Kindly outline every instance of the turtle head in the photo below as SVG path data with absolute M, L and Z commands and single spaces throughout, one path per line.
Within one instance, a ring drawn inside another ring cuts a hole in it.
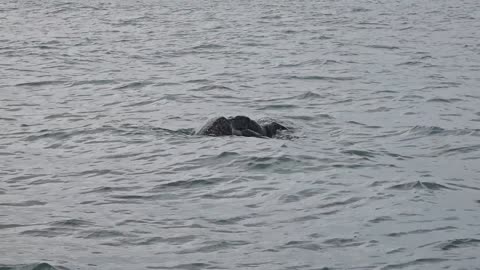
M 276 135 L 278 130 L 286 130 L 288 129 L 284 126 L 278 123 L 274 122 L 267 124 L 263 126 L 264 131 L 266 136 L 271 138 Z
M 236 116 L 234 117 L 230 117 L 229 120 L 233 129 L 237 130 L 241 130 L 248 129 L 251 119 L 245 116 Z

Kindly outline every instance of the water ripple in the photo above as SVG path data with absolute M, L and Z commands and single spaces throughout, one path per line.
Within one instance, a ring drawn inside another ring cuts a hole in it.
M 422 259 L 417 259 L 403 263 L 395 264 L 389 264 L 381 268 L 382 270 L 395 269 L 400 269 L 412 267 L 419 267 L 427 265 L 433 265 L 442 262 L 448 261 L 448 259 L 438 258 L 420 258 Z
M 426 189 L 429 190 L 437 190 L 448 189 L 453 190 L 453 188 L 433 182 L 429 182 L 413 181 L 415 182 L 410 182 L 394 185 L 388 189 L 403 190 Z
M 63 267 L 57 268 L 47 263 L 35 263 L 31 264 L 24 264 L 10 265 L 6 265 L 0 264 L 0 269 L 5 270 L 68 270 L 68 268 Z
M 475 247 L 480 246 L 480 239 L 470 238 L 467 238 L 463 239 L 457 239 L 446 241 L 443 243 L 437 246 L 439 248 L 443 250 L 448 250 L 460 248 L 471 247 Z
M 381 1 L 235 1 L 148 1 L 22 1 L 6 0 L 2 2 L 0 50 L 0 233 L 0 269 L 25 269 L 234 269 L 365 269 L 470 269 L 480 266 L 479 217 L 476 211 L 479 207 L 480 113 L 478 88 L 480 65 L 477 1 L 393 1 L 387 5 Z M 272 140 L 236 136 L 216 137 L 193 135 L 210 117 L 244 115 L 263 122 L 276 121 L 290 128 Z

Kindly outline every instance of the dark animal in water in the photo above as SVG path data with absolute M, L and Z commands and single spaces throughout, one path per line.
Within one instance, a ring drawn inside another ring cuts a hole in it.
M 214 118 L 208 121 L 196 134 L 199 135 L 222 136 L 234 135 L 238 136 L 257 137 L 267 137 L 271 138 L 275 136 L 279 130 L 286 130 L 287 128 L 279 123 L 273 122 L 262 125 L 253 120 L 248 117 L 244 116 L 237 116 L 233 117 L 228 117 L 230 118 L 220 117 Z

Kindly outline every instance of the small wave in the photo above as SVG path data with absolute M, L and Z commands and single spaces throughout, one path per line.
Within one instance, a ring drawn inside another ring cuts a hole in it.
M 57 85 L 66 84 L 67 82 L 68 81 L 58 80 L 54 80 L 50 81 L 42 81 L 28 82 L 15 84 L 15 86 L 40 86 L 53 85 Z
M 182 129 L 178 129 L 174 131 L 174 133 L 186 135 L 194 135 L 196 131 L 196 129 L 194 128 L 184 128 Z
M 202 49 L 220 49 L 225 48 L 225 46 L 217 44 L 210 43 L 212 44 L 203 44 L 192 47 L 191 49 L 197 50 Z
M 310 39 L 315 40 L 325 40 L 334 39 L 332 38 L 334 37 L 325 35 L 321 35 L 319 36 L 314 36 Z
M 422 269 L 425 267 L 419 267 L 422 265 L 438 263 L 446 261 L 448 261 L 448 259 L 438 258 L 420 258 L 422 259 L 418 259 L 404 263 L 396 264 L 389 264 L 381 268 L 383 270 L 398 269 L 409 268 L 409 267 L 413 269 Z
M 180 83 L 172 82 L 157 82 L 159 83 L 155 83 L 154 86 L 171 86 L 180 85 Z
M 324 189 L 307 189 L 298 192 L 295 194 L 285 194 L 279 197 L 279 200 L 285 203 L 297 202 L 311 197 L 319 194 L 325 191 Z M 319 217 L 315 216 L 314 215 L 313 219 L 317 219 Z
M 307 65 L 311 65 L 315 66 L 322 65 L 338 63 L 337 61 L 329 59 L 325 60 L 321 59 L 312 59 L 310 60 L 304 61 L 291 63 L 287 63 L 279 64 L 276 66 L 275 65 L 276 68 L 287 67 L 298 67 Z
M 344 206 L 352 204 L 357 202 L 361 200 L 361 198 L 357 197 L 353 197 L 348 199 L 347 199 L 324 204 L 317 206 L 319 208 L 327 208 L 339 206 Z
M 449 186 L 450 185 L 461 188 L 466 189 L 468 189 L 480 191 L 480 187 L 469 186 L 469 185 L 455 183 L 449 182 Z
M 446 242 L 439 245 L 437 247 L 443 250 L 448 250 L 460 248 L 466 248 L 466 247 L 470 248 L 475 247 L 479 247 L 480 245 L 480 239 L 470 238 L 464 238 L 462 239 L 458 239 L 446 241 Z
M 362 22 L 360 22 L 357 24 L 364 25 L 370 25 L 385 26 L 389 26 L 389 24 L 376 22 L 366 21 Z M 377 45 L 372 45 L 375 46 Z M 381 13 L 380 15 L 382 15 Z
M 365 126 L 367 125 L 356 121 L 347 121 L 347 123 L 356 125 Z
M 76 81 L 71 83 L 70 86 L 91 85 L 101 85 L 112 84 L 116 82 L 112 80 L 107 80 L 103 79 L 105 80 L 88 80 Z
M 170 182 L 159 185 L 156 186 L 149 191 L 149 192 L 153 192 L 164 191 L 168 188 L 170 189 L 172 188 L 185 189 L 200 188 L 212 185 L 218 183 L 223 180 L 223 181 L 226 179 L 212 178 L 210 179 L 186 180 L 182 180 Z
M 53 114 L 45 117 L 44 119 L 50 119 L 67 118 L 81 118 L 84 116 L 75 114 L 67 113 L 61 113 L 59 114 Z
M 322 248 L 320 245 L 313 243 L 310 241 L 290 241 L 279 248 L 281 249 L 285 249 L 296 248 L 301 249 L 314 251 L 318 251 L 322 249 Z
M 316 75 L 312 75 L 310 76 L 290 76 L 286 77 L 286 79 L 290 79 L 309 80 L 316 80 L 335 81 L 345 81 L 354 80 L 358 79 L 358 77 L 344 76 L 324 76 Z
M 222 159 L 220 158 L 233 157 L 237 157 L 241 155 L 236 152 L 226 151 L 224 152 L 223 152 L 218 155 L 217 154 L 217 158 Z
M 22 175 L 10 178 L 7 182 L 14 183 L 16 183 L 22 181 L 46 176 L 45 174 L 29 174 L 27 175 Z
M 113 195 L 107 197 L 111 199 L 105 199 L 107 200 L 96 202 L 98 201 L 86 201 L 81 203 L 84 204 L 105 205 L 111 204 L 128 205 L 135 205 L 144 204 L 146 200 L 147 201 L 152 201 L 166 199 L 166 196 L 160 195 L 143 196 L 139 195 Z
M 103 104 L 101 105 L 104 107 L 115 105 L 120 104 L 124 101 L 113 101 L 115 102 L 111 102 Z
M 334 119 L 336 118 L 328 114 L 316 114 L 315 117 L 316 119 L 320 118 L 325 119 Z
M 81 227 L 94 225 L 94 223 L 92 222 L 80 219 L 69 219 L 65 220 L 57 221 L 50 223 L 51 226 L 62 227 L 78 227 L 83 226 Z
M 462 84 L 459 83 L 451 82 L 441 82 L 443 83 L 439 83 L 436 85 L 427 86 L 420 89 L 423 90 L 428 90 L 435 89 L 433 90 L 440 89 L 445 89 L 458 87 Z M 431 78 L 436 80 L 443 79 L 444 79 L 444 77 L 440 77 L 440 78 L 434 76 L 430 76 L 433 77 Z
M 422 99 L 425 99 L 425 97 L 418 95 L 407 95 L 400 97 L 399 101 L 414 101 Z
M 4 203 L 0 203 L 0 206 L 6 206 L 21 207 L 36 206 L 45 205 L 48 203 L 35 200 L 27 200 L 29 201 L 18 202 Z
M 446 135 L 457 136 L 467 135 L 476 136 L 480 136 L 480 129 L 456 129 L 450 130 L 435 126 L 415 126 L 413 127 L 408 129 L 400 133 L 402 133 L 406 135 L 415 135 L 414 138 L 426 136 L 448 136 Z
M 251 41 L 253 42 L 249 42 L 239 43 L 239 45 L 247 47 L 267 47 L 273 45 L 269 43 L 263 43 L 257 42 Z
M 75 172 L 75 176 L 84 176 L 91 177 L 105 175 L 109 175 L 107 174 L 114 175 L 122 175 L 124 174 L 120 172 L 107 169 L 94 169 L 92 170 L 88 170 L 76 173 Z
M 180 236 L 178 237 L 171 237 L 167 238 L 159 237 L 154 237 L 135 239 L 134 240 L 128 239 L 122 239 L 121 241 L 112 243 L 107 243 L 104 245 L 116 246 L 120 246 L 129 245 L 138 246 L 155 245 L 161 243 L 166 243 L 172 245 L 182 245 L 192 241 L 197 237 L 193 236 Z
M 266 16 L 261 16 L 260 19 L 270 19 L 268 20 L 275 19 L 280 19 L 283 17 L 280 15 L 264 15 Z
M 296 96 L 297 99 L 311 99 L 322 98 L 322 95 L 309 91 L 300 95 Z
M 239 160 L 237 161 L 245 164 L 249 169 L 254 170 L 265 170 L 271 168 L 277 168 L 276 171 L 280 173 L 285 172 L 291 172 L 291 170 L 299 169 L 297 165 L 302 163 L 302 160 L 288 155 L 284 155 L 279 157 L 248 157 L 247 159 Z
M 201 92 L 208 91 L 216 90 L 227 91 L 232 91 L 234 90 L 230 88 L 225 86 L 219 85 L 211 85 L 209 86 L 204 86 L 197 88 L 191 89 L 188 91 L 197 91 Z
M 9 104 L 6 106 L 11 107 L 37 107 L 41 106 L 39 104 L 31 103 L 18 103 L 14 104 Z
M 392 108 L 388 108 L 383 106 L 378 107 L 373 109 L 366 110 L 365 112 L 387 112 L 391 110 L 392 110 Z
M 13 118 L 1 117 L 0 116 L 0 120 L 5 121 L 15 121 L 17 120 Z
M 382 45 L 366 45 L 365 47 L 373 48 L 377 49 L 381 49 L 394 50 L 400 49 L 400 48 L 396 46 Z
M 46 129 L 35 132 L 35 134 L 27 136 L 23 140 L 32 142 L 45 139 L 62 140 L 66 140 L 76 136 L 85 135 L 89 135 L 103 133 L 114 133 L 126 135 L 132 134 L 124 131 L 126 130 L 119 129 L 106 125 L 101 127 L 88 129 L 88 128 L 67 129 L 63 129 L 52 130 Z
M 37 135 L 31 135 L 25 138 L 24 140 L 27 141 L 36 141 L 41 139 L 50 138 L 61 140 L 70 138 L 72 135 L 71 133 L 58 131 L 48 132 L 43 131 L 43 134 Z
M 185 96 L 182 94 L 164 94 L 164 96 L 159 99 L 164 100 L 172 101 L 179 100 L 183 97 Z
M 243 221 L 251 217 L 249 216 L 241 216 L 237 217 L 234 217 L 225 219 L 221 219 L 207 220 L 211 223 L 217 225 L 231 225 L 236 224 L 241 221 Z
M 375 91 L 374 94 L 384 94 L 382 93 L 390 94 L 394 94 L 398 93 L 398 91 L 390 90 L 378 90 L 380 91 Z
M 106 193 L 122 191 L 130 191 L 136 188 L 137 187 L 117 187 L 101 186 L 103 187 L 98 187 L 91 189 L 87 191 L 81 192 L 82 194 L 95 193 Z
M 401 253 L 407 250 L 406 248 L 397 248 L 395 249 L 391 249 L 393 250 L 386 251 L 386 254 L 392 254 Z
M 237 97 L 231 95 L 217 94 L 212 94 L 211 97 L 215 99 L 219 99 L 231 100 L 233 101 L 226 101 L 225 102 L 237 103 L 241 100 L 246 100 L 245 98 Z M 237 100 L 238 101 L 234 101 L 232 100 Z
M 377 129 L 377 128 L 381 128 L 381 126 L 373 126 L 362 123 L 355 121 L 347 121 L 347 123 L 357 125 L 362 126 L 366 128 Z
M 284 29 L 286 30 L 282 30 L 281 32 L 287 34 L 293 34 L 298 33 L 298 31 L 291 29 Z
M 398 159 L 399 160 L 410 159 L 414 157 L 404 155 L 398 154 L 391 152 L 385 151 L 383 151 L 381 152 L 387 156 L 393 157 Z
M 352 11 L 353 12 L 366 12 L 371 10 L 363 7 L 355 7 L 357 8 L 353 8 Z
M 108 238 L 123 237 L 127 236 L 123 233 L 118 231 L 112 230 L 92 230 L 88 231 L 82 232 L 80 237 L 86 239 L 93 239 Z
M 169 270 L 167 269 L 178 270 L 198 270 L 209 269 L 213 269 L 218 268 L 214 266 L 214 265 L 206 263 L 191 263 L 187 264 L 180 264 L 169 267 L 167 266 L 152 266 L 147 268 L 152 269 L 162 269 Z
M 212 81 L 205 79 L 195 79 L 191 80 L 188 80 L 184 82 L 187 83 L 193 83 L 191 84 L 200 83 L 211 83 Z
M 422 62 L 418 61 L 406 61 L 408 62 L 403 62 L 396 65 L 398 66 L 415 66 L 423 64 Z
M 435 126 L 416 126 L 406 131 L 407 134 L 430 135 L 434 135 L 441 134 L 445 132 L 445 129 Z
M 112 195 L 109 197 L 116 199 L 127 200 L 146 200 L 156 197 L 154 196 L 149 196 L 139 195 L 133 194 L 135 195 Z
M 372 157 L 372 158 L 376 156 L 376 154 L 370 151 L 358 150 L 344 150 L 346 151 L 342 151 L 342 153 L 350 155 L 354 155 L 364 157 Z
M 391 217 L 387 216 L 379 216 L 381 217 L 377 217 L 368 221 L 368 222 L 373 223 L 381 223 L 387 221 L 391 221 L 395 220 Z
M 176 253 L 180 254 L 199 253 L 208 253 L 217 252 L 222 250 L 224 251 L 229 249 L 234 248 L 237 246 L 242 246 L 250 244 L 250 242 L 238 240 L 238 241 L 231 240 L 225 241 L 211 241 L 205 242 L 203 246 L 200 247 L 187 250 L 183 250 Z
M 0 230 L 5 229 L 16 228 L 28 226 L 30 225 L 16 224 L 0 224 Z M 0 265 L 0 270 L 2 269 Z
M 163 99 L 161 99 L 160 97 L 160 99 L 156 99 L 143 101 L 129 104 L 123 105 L 120 107 L 135 107 L 147 105 L 155 103 Z
M 344 99 L 335 101 L 334 101 L 328 104 L 337 104 L 348 103 L 352 103 L 353 99 L 349 98 Z
M 447 103 L 451 103 L 459 101 L 462 101 L 462 99 L 454 98 L 447 99 L 445 98 L 433 98 L 426 101 L 429 102 L 434 102 Z
M 282 109 L 289 109 L 296 108 L 299 106 L 292 104 L 271 104 L 273 105 L 268 105 L 261 108 L 260 109 L 260 110 L 275 109 L 275 110 Z
M 152 83 L 147 81 L 143 81 L 141 82 L 132 82 L 128 83 L 118 86 L 117 86 L 112 89 L 117 90 L 125 89 L 136 88 L 140 88 L 144 86 L 149 85 Z
M 443 150 L 438 151 L 433 154 L 433 156 L 438 156 L 445 155 L 449 156 L 453 155 L 470 153 L 471 152 L 475 152 L 479 150 L 480 150 L 480 144 L 476 145 L 472 145 L 460 147 L 451 148 Z
M 309 91 L 306 92 L 298 95 L 288 96 L 279 97 L 277 96 L 270 98 L 255 99 L 254 101 L 257 102 L 265 102 L 284 101 L 291 101 L 292 99 L 307 100 L 312 99 L 326 98 L 326 95 L 322 95 Z
M 123 159 L 128 158 L 135 157 L 142 154 L 143 153 L 135 153 L 130 152 L 126 153 L 122 153 L 110 155 L 107 155 L 99 157 L 101 159 Z
M 432 59 L 433 59 L 433 57 L 429 55 L 424 55 L 418 58 L 421 60 Z M 416 54 L 423 54 L 420 52 L 418 53 Z
M 465 97 L 469 98 L 480 99 L 480 96 L 478 95 L 465 95 Z
M 397 167 L 396 165 L 392 164 L 380 164 L 382 163 L 375 164 L 362 164 L 358 163 L 354 164 L 348 163 L 335 163 L 331 165 L 331 166 L 335 168 L 344 168 L 355 169 L 360 168 L 375 167 L 379 167 L 383 166 L 388 167 Z
M 47 263 L 35 263 L 33 264 L 28 264 L 8 265 L 4 265 L 0 264 L 0 269 L 3 270 L 58 270 L 68 270 L 67 268 L 63 267 L 59 268 L 55 268 L 55 267 Z
M 69 236 L 73 233 L 75 229 L 74 228 L 58 227 L 52 227 L 54 228 L 49 228 L 33 230 L 27 230 L 20 233 L 20 234 L 35 237 L 42 237 L 51 238 L 61 236 Z
M 342 247 L 340 248 L 347 247 L 352 247 L 359 246 L 365 244 L 362 242 L 356 241 L 356 239 L 350 238 L 331 238 L 333 239 L 328 239 L 323 242 L 325 244 L 332 247 Z
M 411 231 L 405 232 L 399 232 L 391 233 L 387 234 L 387 236 L 392 237 L 397 237 L 406 235 L 417 234 L 423 234 L 436 231 L 443 231 L 454 230 L 458 228 L 451 226 L 445 226 L 447 227 L 442 227 L 430 229 L 419 229 Z
M 337 64 L 341 62 L 334 60 L 328 59 L 326 60 L 321 64 L 326 65 Z
M 432 182 L 426 182 L 416 181 L 414 182 L 410 182 L 394 185 L 390 187 L 389 188 L 389 189 L 402 190 L 410 190 L 421 189 L 434 190 L 438 190 L 445 189 L 454 190 L 454 189 L 447 186 Z
M 319 119 L 318 118 L 314 116 L 298 115 L 288 115 L 290 116 L 286 116 L 286 118 L 297 120 L 311 121 L 315 120 Z

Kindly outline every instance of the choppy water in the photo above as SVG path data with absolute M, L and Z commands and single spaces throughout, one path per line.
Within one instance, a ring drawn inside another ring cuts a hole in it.
M 336 1 L 332 0 L 278 1 L 165 1 L 143 0 L 81 1 L 51 0 L 45 1 L 7 0 L 0 2 L 0 269 L 46 269 L 51 265 L 59 269 L 480 269 L 480 3 L 475 0 L 453 1 Z M 187 131 L 198 128 L 212 116 L 244 114 L 254 118 L 271 117 L 289 125 L 297 138 L 293 140 L 224 137 L 218 138 L 193 136 L 171 130 Z

